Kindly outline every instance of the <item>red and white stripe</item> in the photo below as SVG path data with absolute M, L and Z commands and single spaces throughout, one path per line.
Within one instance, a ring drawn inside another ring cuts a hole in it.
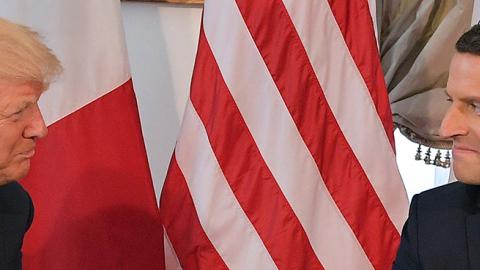
M 182 126 L 160 201 L 160 209 L 168 242 L 167 260 L 175 270 L 179 265 L 186 269 L 390 269 L 399 241 L 399 232 L 407 214 L 408 200 L 395 163 L 391 114 L 379 59 L 368 1 L 221 0 L 206 0 L 190 97 Z
M 149 170 L 128 63 L 119 2 L 115 0 L 51 1 L 9 0 L 0 2 L 0 16 L 29 26 L 40 33 L 62 63 L 64 72 L 57 82 L 41 97 L 41 108 L 49 128 L 49 135 L 38 143 L 37 154 L 32 162 L 31 172 L 23 182 L 33 199 L 35 206 L 35 219 L 24 241 L 24 268 L 32 269 L 163 269 L 163 233 Z

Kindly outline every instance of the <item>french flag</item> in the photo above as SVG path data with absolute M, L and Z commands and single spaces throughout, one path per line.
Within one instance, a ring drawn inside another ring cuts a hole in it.
M 8 0 L 0 2 L 0 15 L 14 22 L 26 25 L 38 32 L 60 60 L 64 68 L 64 73 L 41 97 L 40 106 L 49 130 L 49 135 L 39 142 L 29 175 L 22 183 L 33 199 L 35 206 L 34 222 L 26 236 L 23 249 L 23 264 L 25 269 L 163 269 L 163 232 L 149 169 L 130 72 L 121 17 L 120 0 L 46 1 L 22 0 Z

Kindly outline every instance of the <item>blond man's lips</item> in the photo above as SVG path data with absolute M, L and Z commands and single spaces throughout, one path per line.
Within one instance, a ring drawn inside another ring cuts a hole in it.
M 24 158 L 31 158 L 33 157 L 35 153 L 35 149 L 34 148 L 27 151 L 20 153 L 19 155 Z

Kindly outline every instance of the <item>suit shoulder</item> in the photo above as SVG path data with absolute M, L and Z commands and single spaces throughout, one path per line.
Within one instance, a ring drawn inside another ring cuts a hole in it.
M 9 214 L 20 214 L 24 213 L 30 209 L 31 205 L 31 200 L 28 194 L 19 182 L 14 181 L 0 187 L 0 213 Z
M 422 193 L 415 195 L 417 202 L 420 207 L 429 207 L 429 206 L 437 208 L 448 207 L 456 207 L 454 206 L 463 207 L 470 205 L 475 204 L 478 192 L 480 191 L 480 186 L 469 185 L 459 182 L 454 182 L 422 192 Z
M 413 247 L 407 246 L 407 250 L 411 250 L 420 263 L 423 269 L 467 269 L 466 263 L 468 260 L 466 253 L 461 251 L 466 250 L 467 242 L 465 231 L 466 226 L 465 222 L 467 216 L 477 212 L 476 202 L 479 186 L 466 185 L 460 182 L 456 182 L 436 188 L 415 195 L 411 205 L 407 229 L 401 234 L 407 234 L 401 240 L 410 245 L 413 241 Z
M 447 194 L 456 193 L 463 190 L 467 185 L 463 183 L 456 181 L 458 182 L 455 182 L 436 187 L 422 192 L 417 195 L 419 195 L 423 197 L 436 196 L 441 196 Z

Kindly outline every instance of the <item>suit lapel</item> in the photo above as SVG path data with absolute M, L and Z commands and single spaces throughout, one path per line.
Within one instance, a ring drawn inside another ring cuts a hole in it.
M 472 211 L 472 215 L 466 217 L 466 231 L 468 250 L 468 254 L 470 265 L 470 269 L 480 269 L 480 190 L 480 186 L 467 186 L 467 194 L 471 201 L 475 202 Z
M 480 214 L 476 214 L 467 217 L 466 224 L 467 241 L 468 247 L 468 253 L 470 265 L 470 269 L 480 269 Z
M 5 218 L 3 214 L 1 212 L 0 215 L 0 269 L 5 269 L 7 268 L 6 259 L 7 261 L 6 252 L 6 241 L 4 236 L 5 234 Z

